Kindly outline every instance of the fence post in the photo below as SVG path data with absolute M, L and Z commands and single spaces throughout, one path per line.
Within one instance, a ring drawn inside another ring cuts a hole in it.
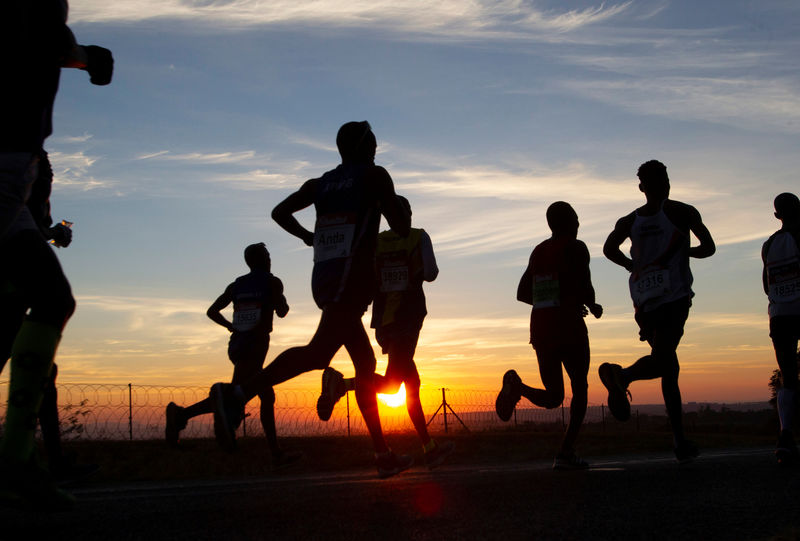
M 605 408 L 604 404 L 601 404 L 601 409 L 602 429 L 604 433 L 606 430 L 605 412 Z
M 133 435 L 132 412 L 132 384 L 130 383 L 128 384 L 129 392 L 129 437 L 132 442 L 133 439 Z
M 447 414 L 447 405 L 445 393 L 446 390 L 443 386 L 442 391 L 443 403 L 443 416 L 445 433 L 449 432 L 448 431 Z
M 349 436 L 351 435 L 350 416 L 349 395 L 349 391 L 345 393 L 346 398 L 347 420 L 347 435 Z
M 516 428 L 517 424 L 517 408 L 515 407 L 513 411 L 514 417 L 514 425 Z

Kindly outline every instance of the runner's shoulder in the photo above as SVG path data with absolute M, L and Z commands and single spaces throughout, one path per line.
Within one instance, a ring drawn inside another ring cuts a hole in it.
M 663 209 L 668 218 L 677 226 L 688 228 L 703 221 L 698 210 L 692 205 L 678 201 L 667 199 L 664 203 Z

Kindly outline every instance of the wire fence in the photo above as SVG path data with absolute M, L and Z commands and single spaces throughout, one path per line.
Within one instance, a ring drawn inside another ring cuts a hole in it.
M 58 383 L 58 399 L 62 436 L 66 440 L 148 440 L 164 438 L 165 422 L 165 407 L 171 402 L 186 407 L 208 397 L 209 387 L 168 386 L 121 384 Z M 549 426 L 566 426 L 569 416 L 569 398 L 559 407 L 551 410 L 534 407 L 523 398 L 508 423 L 502 422 L 495 413 L 497 391 L 424 389 L 420 392 L 422 405 L 429 421 L 429 428 L 432 432 L 458 430 L 481 431 L 524 425 Z M 367 431 L 351 391 L 337 403 L 329 422 L 320 421 L 315 410 L 318 392 L 310 390 L 276 389 L 275 416 L 279 436 L 365 435 Z M 382 425 L 385 432 L 401 432 L 413 430 L 405 406 L 390 407 L 379 402 Z M 260 403 L 257 396 L 246 405 L 244 421 L 237 431 L 240 436 L 261 435 Z M 213 415 L 200 415 L 190 420 L 181 438 L 213 438 Z M 604 404 L 589 404 L 584 424 L 605 427 L 607 423 L 615 423 Z M 0 382 L 0 415 L 4 418 L 7 400 L 7 384 Z M 626 424 L 632 432 L 638 430 L 639 409 L 634 409 L 634 422 Z M 647 406 L 646 413 L 663 415 L 663 406 Z M 751 407 L 746 404 L 737 404 L 736 409 L 767 407 L 766 403 L 753 403 Z

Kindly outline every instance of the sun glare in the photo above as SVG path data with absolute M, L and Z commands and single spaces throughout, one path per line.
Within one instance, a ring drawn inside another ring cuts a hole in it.
M 397 393 L 393 394 L 377 394 L 378 398 L 386 405 L 390 407 L 397 407 L 401 406 L 405 403 L 406 393 L 404 383 L 402 383 Z

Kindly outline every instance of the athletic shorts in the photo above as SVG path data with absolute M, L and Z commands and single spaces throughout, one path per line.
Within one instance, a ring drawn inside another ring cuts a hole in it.
M 791 347 L 797 350 L 797 345 L 800 340 L 800 315 L 787 315 L 785 316 L 775 316 L 771 318 L 769 326 L 770 330 L 770 336 L 776 349 L 780 347 Z
M 268 334 L 244 332 L 233 332 L 229 340 L 228 349 L 228 355 L 231 362 L 235 365 L 244 362 L 258 365 L 261 369 L 269 348 L 270 339 Z
M 635 319 L 640 329 L 639 333 L 641 341 L 651 342 L 657 334 L 666 334 L 673 337 L 676 347 L 684 333 L 684 327 L 692 304 L 691 297 L 687 295 L 677 300 L 663 304 L 650 311 L 640 311 L 635 314 Z

